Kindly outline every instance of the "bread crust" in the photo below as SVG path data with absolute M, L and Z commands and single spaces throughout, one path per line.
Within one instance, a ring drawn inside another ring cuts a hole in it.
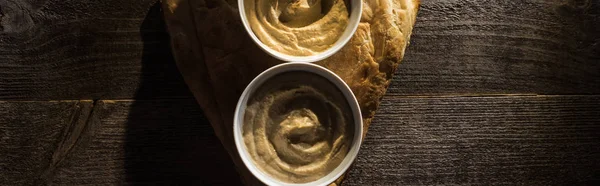
M 248 185 L 261 184 L 246 168 L 237 153 L 233 139 L 233 115 L 238 98 L 245 87 L 256 75 L 268 68 L 282 62 L 263 52 L 249 37 L 242 25 L 235 0 L 161 0 L 166 22 L 171 38 L 173 52 L 178 68 L 222 143 L 236 165 L 243 181 Z M 393 75 L 404 56 L 416 18 L 420 2 L 419 0 L 363 0 L 363 14 L 357 30 L 350 42 L 334 55 L 317 63 L 335 72 L 350 86 L 358 100 L 362 110 L 365 130 L 365 135 L 381 99 L 390 83 Z M 341 184 L 343 177 L 331 185 Z

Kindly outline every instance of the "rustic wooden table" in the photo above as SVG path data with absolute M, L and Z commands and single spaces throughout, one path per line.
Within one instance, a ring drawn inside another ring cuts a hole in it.
M 600 2 L 592 0 L 467 0 L 461 1 L 429 0 L 422 3 L 409 48 L 370 128 L 362 149 L 344 184 L 348 185 L 495 184 L 554 185 L 590 184 L 600 181 L 600 38 Z M 165 184 L 182 183 L 205 184 L 241 184 L 232 164 L 182 79 L 173 61 L 160 6 L 155 0 L 124 1 L 2 0 L 0 4 L 0 185 L 61 184 L 105 184 L 144 183 Z

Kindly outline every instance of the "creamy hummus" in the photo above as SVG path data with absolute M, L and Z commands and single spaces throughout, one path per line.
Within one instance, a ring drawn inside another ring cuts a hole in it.
M 349 14 L 346 3 L 342 0 L 243 0 L 248 22 L 255 35 L 267 46 L 279 52 L 290 55 L 297 56 L 307 56 L 317 54 L 324 51 L 333 46 L 347 27 Z
M 245 145 L 254 163 L 259 169 L 275 178 L 287 183 L 304 183 L 314 181 L 326 175 L 336 168 L 343 161 L 351 146 L 351 142 L 354 137 L 354 121 L 352 117 L 350 107 L 341 91 L 333 84 L 323 77 L 311 73 L 298 71 L 281 74 L 274 77 L 267 81 L 256 90 L 250 98 L 245 113 L 243 128 L 243 137 Z

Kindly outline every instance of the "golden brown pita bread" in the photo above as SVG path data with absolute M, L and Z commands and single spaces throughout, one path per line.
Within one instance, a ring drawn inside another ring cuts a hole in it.
M 168 29 L 171 35 L 172 47 L 176 62 L 181 73 L 214 129 L 216 134 L 232 158 L 246 185 L 260 185 L 259 181 L 251 175 L 239 158 L 233 139 L 233 114 L 239 97 L 246 86 L 256 75 L 268 68 L 282 62 L 263 52 L 250 38 L 242 26 L 235 0 L 161 0 Z M 415 22 L 420 0 L 363 0 L 363 13 L 360 24 L 354 36 L 346 46 L 328 59 L 316 63 L 336 72 L 350 86 L 357 98 L 362 110 L 365 126 L 365 134 L 378 106 L 380 100 L 384 94 L 398 65 L 403 57 Z M 331 185 L 341 184 L 341 178 Z

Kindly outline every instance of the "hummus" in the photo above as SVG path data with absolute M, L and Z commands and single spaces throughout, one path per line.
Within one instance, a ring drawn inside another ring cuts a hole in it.
M 354 121 L 352 117 L 350 107 L 341 91 L 333 84 L 323 77 L 311 73 L 299 71 L 295 72 L 289 72 L 275 76 L 260 86 L 250 98 L 245 113 L 243 128 L 243 137 L 246 148 L 256 166 L 262 171 L 281 181 L 291 183 L 305 183 L 317 180 L 328 174 L 340 164 L 348 152 L 354 137 Z
M 277 51 L 288 55 L 299 56 L 307 56 L 317 54 L 322 52 L 333 46 L 341 36 L 348 24 L 349 15 L 347 6 L 344 0 L 245 0 L 244 5 L 247 19 L 250 26 L 256 36 L 267 46 Z

